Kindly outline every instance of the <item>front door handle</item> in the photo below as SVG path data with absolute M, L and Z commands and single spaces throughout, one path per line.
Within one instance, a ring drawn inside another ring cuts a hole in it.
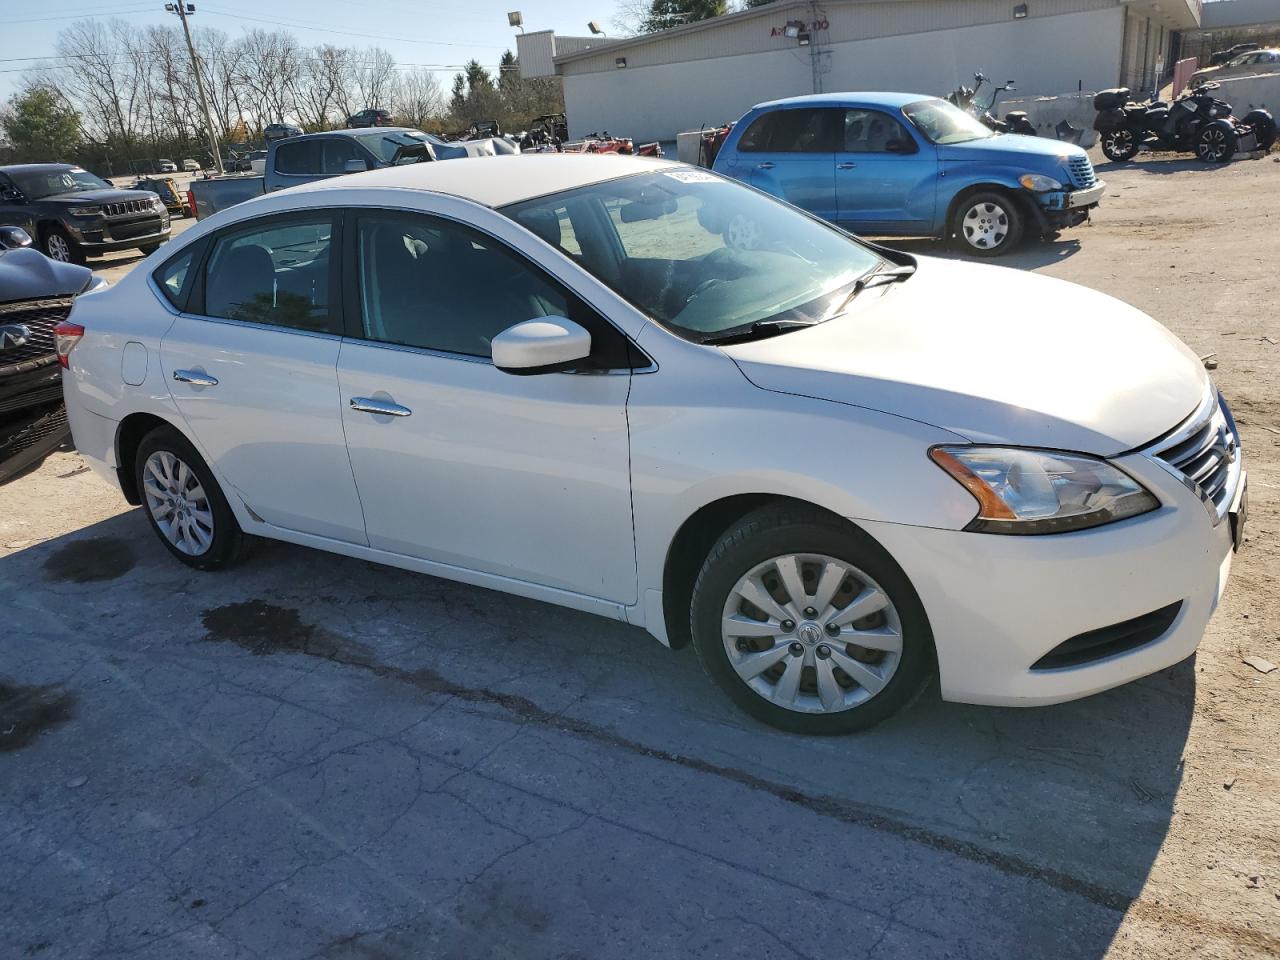
M 767 161 L 757 164 L 756 169 L 766 170 L 773 169 L 776 165 L 772 162 Z
M 218 380 L 204 372 L 195 370 L 184 370 L 180 369 L 173 372 L 173 378 L 176 382 L 187 383 L 199 386 L 208 386 L 210 387 L 218 385 Z
M 350 406 L 353 410 L 367 413 L 397 417 L 406 417 L 411 415 L 411 409 L 394 403 L 363 397 L 351 397 Z
M 845 170 L 852 169 L 856 167 L 856 163 L 852 162 L 841 162 L 836 165 L 836 169 L 841 170 Z

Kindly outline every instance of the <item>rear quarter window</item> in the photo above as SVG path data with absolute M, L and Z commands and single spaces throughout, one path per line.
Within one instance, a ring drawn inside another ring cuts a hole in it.
M 197 243 L 164 263 L 152 275 L 157 288 L 174 308 L 180 310 L 184 309 L 187 296 L 190 290 L 194 272 L 191 268 L 196 259 L 196 248 L 201 245 Z

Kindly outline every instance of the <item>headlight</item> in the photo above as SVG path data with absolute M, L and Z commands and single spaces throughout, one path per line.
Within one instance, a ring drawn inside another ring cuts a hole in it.
M 151 204 L 153 208 L 159 211 L 163 211 L 167 209 L 163 201 L 157 196 L 152 198 Z
M 1103 460 L 1084 455 L 1044 450 L 973 446 L 941 446 L 930 449 L 930 458 L 978 499 L 979 513 L 965 530 L 1006 534 L 1042 534 L 1063 532 L 1097 526 L 1157 509 L 1159 501 L 1132 477 Z
M 1019 177 L 1020 184 L 1026 189 L 1037 192 L 1060 191 L 1064 189 L 1063 184 L 1057 180 L 1047 176 L 1028 173 Z
M 83 217 L 94 216 L 100 214 L 102 209 L 101 206 L 91 205 L 92 206 L 73 207 L 68 209 L 68 213 L 73 216 Z

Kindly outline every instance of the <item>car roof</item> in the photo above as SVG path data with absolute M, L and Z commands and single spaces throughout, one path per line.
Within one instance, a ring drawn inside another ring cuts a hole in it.
M 930 94 L 893 92 L 875 92 L 853 91 L 805 95 L 765 102 L 756 105 L 753 110 L 783 107 L 816 106 L 859 106 L 899 108 L 907 104 L 922 100 L 938 98 Z
M 9 173 L 16 173 L 33 172 L 53 170 L 61 170 L 80 169 L 78 165 L 66 163 L 34 163 L 32 164 L 20 164 L 16 165 L 0 166 L 0 172 Z
M 322 180 L 290 188 L 289 194 L 330 189 L 391 188 L 428 191 L 456 196 L 490 207 L 497 207 L 630 175 L 683 166 L 670 161 L 630 156 L 578 154 L 528 154 L 456 159 L 400 165 Z
M 352 138 L 374 134 L 385 134 L 401 132 L 406 133 L 423 133 L 418 128 L 406 127 L 381 126 L 373 128 L 343 128 L 291 137 L 277 142 L 282 143 L 322 137 L 331 137 L 336 136 Z M 278 124 L 277 126 L 289 126 L 286 124 Z

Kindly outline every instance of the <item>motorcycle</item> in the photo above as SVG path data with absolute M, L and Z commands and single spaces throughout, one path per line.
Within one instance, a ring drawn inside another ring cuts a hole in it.
M 1099 112 L 1093 125 L 1100 135 L 1103 153 L 1114 162 L 1127 162 L 1143 148 L 1175 152 L 1193 152 L 1205 163 L 1225 163 L 1238 152 L 1268 151 L 1275 141 L 1277 132 L 1276 122 L 1268 111 L 1256 108 L 1240 119 L 1233 117 L 1232 105 L 1211 96 L 1222 85 L 1210 81 L 1170 103 L 1161 101 L 1139 104 L 1133 101 L 1127 88 L 1106 89 L 1094 97 L 1094 108 Z
M 977 100 L 978 93 L 984 83 L 991 82 L 983 73 L 979 72 L 974 74 L 975 86 L 971 88 L 963 85 L 946 97 L 951 103 L 974 116 L 990 129 L 999 133 L 1012 133 L 1033 136 L 1037 136 L 1037 131 L 1024 111 L 1010 111 L 1003 120 L 999 119 L 990 112 L 994 107 L 1001 92 L 1015 92 L 1014 80 L 1007 81 L 1004 85 L 995 87 L 988 102 L 984 106 L 979 104 Z

